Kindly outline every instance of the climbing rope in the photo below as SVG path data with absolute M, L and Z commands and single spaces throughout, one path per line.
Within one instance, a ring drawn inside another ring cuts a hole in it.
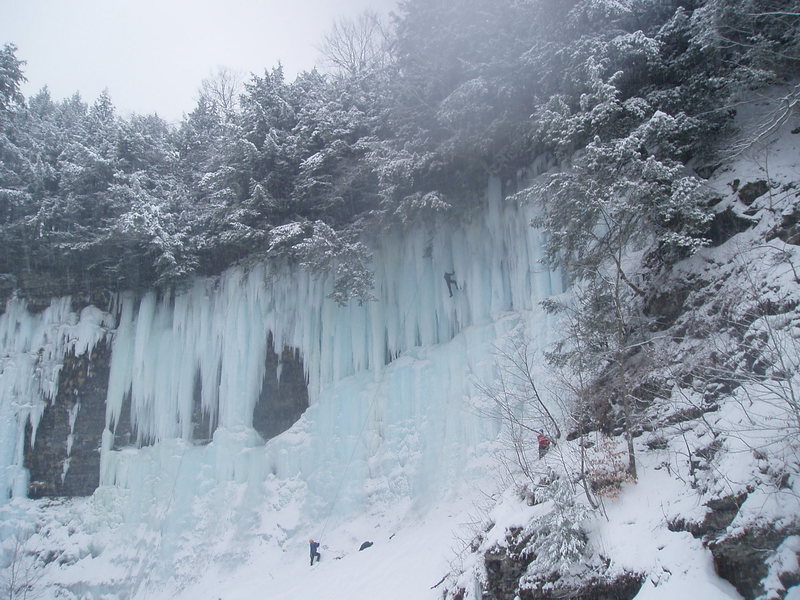
M 358 443 L 364 435 L 364 429 L 365 429 L 380 389 L 380 384 L 376 388 L 367 408 L 367 412 L 362 423 L 352 451 L 339 480 L 339 484 L 336 488 L 336 492 L 333 497 L 333 501 L 328 510 L 319 537 L 313 539 L 320 541 L 328 527 L 328 523 L 338 500 L 344 484 L 345 477 L 355 456 Z M 411 304 L 416 305 L 419 300 L 419 291 L 421 286 L 418 285 L 414 287 L 414 294 Z M 396 356 L 389 356 L 390 362 L 396 358 Z
M 321 540 L 327 528 L 331 516 L 336 505 L 348 471 L 355 455 L 356 450 L 360 446 L 359 442 L 363 441 L 363 434 L 365 429 L 380 389 L 380 385 L 376 385 L 376 389 L 371 398 L 357 437 L 352 449 L 350 456 L 340 477 L 338 485 L 331 504 L 329 508 L 321 531 L 319 537 L 314 539 L 318 541 Z

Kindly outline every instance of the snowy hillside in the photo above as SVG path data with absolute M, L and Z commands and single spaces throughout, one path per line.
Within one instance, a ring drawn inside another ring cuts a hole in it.
M 756 598 L 800 598 L 800 501 L 798 497 L 799 444 L 800 336 L 797 217 L 800 204 L 800 116 L 781 111 L 784 88 L 779 87 L 738 112 L 739 135 L 768 130 L 759 141 L 718 167 L 707 183 L 718 199 L 711 245 L 680 263 L 659 281 L 645 306 L 652 319 L 647 352 L 630 351 L 626 366 L 640 397 L 634 445 L 639 467 L 635 484 L 626 472 L 625 443 L 619 427 L 579 429 L 539 461 L 529 447 L 530 471 L 522 473 L 484 520 L 463 563 L 448 583 L 449 598 L 533 598 Z

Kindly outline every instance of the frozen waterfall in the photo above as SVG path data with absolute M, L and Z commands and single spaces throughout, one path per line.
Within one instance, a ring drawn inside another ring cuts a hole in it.
M 2 430 L 0 484 L 8 495 L 25 495 L 23 456 L 25 422 L 35 427 L 46 403 L 54 396 L 60 357 L 68 347 L 89 352 L 102 337 L 111 336 L 112 351 L 101 458 L 100 487 L 93 496 L 94 509 L 115 522 L 140 523 L 159 531 L 159 552 L 165 566 L 175 559 L 181 532 L 194 529 L 213 535 L 222 526 L 196 515 L 233 514 L 243 537 L 264 535 L 266 519 L 279 523 L 286 539 L 342 521 L 355 512 L 369 513 L 391 504 L 421 509 L 486 466 L 486 449 L 498 435 L 500 423 L 475 408 L 475 381 L 491 378 L 494 366 L 492 347 L 513 328 L 523 326 L 544 346 L 554 330 L 537 306 L 542 298 L 562 292 L 561 278 L 542 265 L 542 233 L 530 227 L 531 209 L 502 198 L 500 182 L 489 182 L 486 206 L 460 222 L 446 221 L 383 234 L 374 246 L 375 301 L 341 307 L 329 298 L 332 277 L 260 266 L 231 269 L 216 279 L 198 279 L 190 289 L 171 295 L 121 296 L 109 314 L 90 306 L 79 315 L 71 312 L 69 299 L 55 300 L 43 314 L 29 315 L 22 302 L 11 300 L 0 320 L 0 412 Z M 253 428 L 253 409 L 261 391 L 271 333 L 275 346 L 299 349 L 306 372 L 310 408 L 291 429 L 265 443 Z M 211 443 L 196 446 L 191 440 L 196 398 L 216 426 Z M 128 404 L 140 444 L 115 449 L 113 430 Z M 444 273 L 454 272 L 458 287 L 450 298 Z

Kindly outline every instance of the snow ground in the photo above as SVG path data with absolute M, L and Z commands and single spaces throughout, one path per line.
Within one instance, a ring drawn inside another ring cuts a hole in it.
M 338 598 L 352 600 L 384 599 L 395 600 L 440 598 L 441 588 L 435 587 L 450 569 L 449 561 L 467 524 L 472 507 L 462 499 L 435 508 L 422 519 L 391 532 L 365 520 L 356 520 L 327 534 L 321 541 L 322 560 L 310 568 L 308 545 L 304 540 L 296 540 L 281 554 L 256 552 L 241 568 L 232 573 L 209 572 L 196 584 L 176 595 L 153 596 L 154 599 L 197 600 L 205 599 L 242 600 L 263 597 L 273 600 L 291 600 L 301 598 Z M 367 539 L 375 544 L 364 551 L 357 551 L 360 544 Z M 353 530 L 362 533 L 361 537 L 355 537 Z
M 655 465 L 645 459 L 638 482 L 634 485 L 628 484 L 618 498 L 606 504 L 608 520 L 600 518 L 595 522 L 591 536 L 593 543 L 600 546 L 601 554 L 613 557 L 618 564 L 633 572 L 646 573 L 646 579 L 635 600 L 668 600 L 680 598 L 694 598 L 712 600 L 737 600 L 741 597 L 733 586 L 715 573 L 710 552 L 688 532 L 673 532 L 668 529 L 668 518 L 691 515 L 700 508 L 697 495 L 688 490 L 685 484 L 662 468 L 654 470 Z

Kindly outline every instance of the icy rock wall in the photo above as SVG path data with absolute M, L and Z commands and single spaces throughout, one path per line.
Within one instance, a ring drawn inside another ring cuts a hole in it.
M 70 297 L 54 299 L 48 308 L 34 316 L 29 312 L 24 301 L 14 298 L 8 301 L 5 312 L 0 316 L 0 503 L 13 496 L 26 496 L 28 487 L 28 471 L 23 467 L 26 423 L 30 424 L 30 444 L 35 443 L 38 426 L 46 407 L 56 399 L 59 375 L 65 357 L 68 353 L 79 356 L 89 353 L 105 337 L 113 326 L 113 316 L 94 307 L 86 307 L 79 313 L 72 310 Z M 67 452 L 64 465 L 65 473 L 69 465 Z
M 88 352 L 76 356 L 70 351 L 64 356 L 58 379 L 56 396 L 48 402 L 38 424 L 34 444 L 32 426 L 26 426 L 25 447 L 25 465 L 29 475 L 28 496 L 33 498 L 67 496 L 90 496 L 98 486 L 100 458 L 99 448 L 105 426 L 105 402 L 107 389 L 110 348 L 106 340 L 101 340 Z
M 225 428 L 249 427 L 263 377 L 269 333 L 273 333 L 276 348 L 287 346 L 300 349 L 307 369 L 311 402 L 319 398 L 321 390 L 353 374 L 370 370 L 377 376 L 391 359 L 414 347 L 428 347 L 447 342 L 466 326 L 486 324 L 503 311 L 532 309 L 540 299 L 560 290 L 560 283 L 541 263 L 539 232 L 528 226 L 530 216 L 501 200 L 499 181 L 490 184 L 488 209 L 466 225 L 388 232 L 379 240 L 374 263 L 377 301 L 340 307 L 326 297 L 332 288 L 332 278 L 301 272 L 274 272 L 262 264 L 246 272 L 232 268 L 218 280 L 198 280 L 187 293 L 159 298 L 152 292 L 139 301 L 131 296 L 122 297 L 120 323 L 115 340 L 108 399 L 111 423 L 118 417 L 125 394 L 132 392 L 133 415 L 140 437 L 158 440 L 179 437 L 189 440 L 193 394 L 198 379 L 203 407 Z M 459 287 L 450 298 L 444 272 L 454 272 Z

